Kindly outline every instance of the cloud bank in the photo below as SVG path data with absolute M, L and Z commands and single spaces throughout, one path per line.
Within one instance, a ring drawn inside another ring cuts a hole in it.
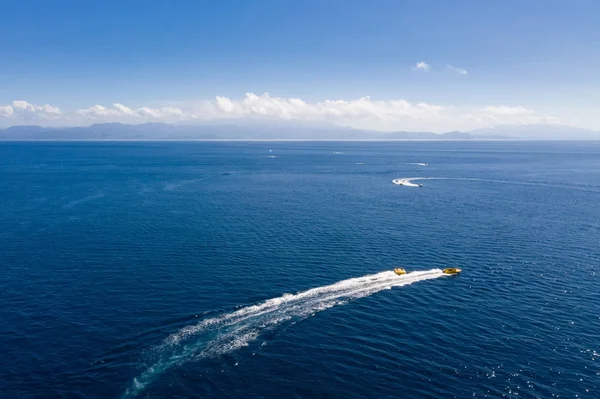
M 78 115 L 86 118 L 93 119 L 108 117 L 132 117 L 156 119 L 167 119 L 171 117 L 186 117 L 186 115 L 181 109 L 169 107 L 159 108 L 142 107 L 134 109 L 131 108 L 119 103 L 114 103 L 110 109 L 101 105 L 96 105 L 83 109 L 78 109 L 74 112 Z
M 559 120 L 551 116 L 541 115 L 530 109 L 517 105 L 487 105 L 479 107 L 457 107 L 421 102 L 410 102 L 406 100 L 375 100 L 367 96 L 351 100 L 325 100 L 317 102 L 309 102 L 293 97 L 278 97 L 265 93 L 261 95 L 247 93 L 243 98 L 235 99 L 217 95 L 214 100 L 184 107 L 132 107 L 119 103 L 105 106 L 98 104 L 65 112 L 50 104 L 38 105 L 19 100 L 6 105 L 0 105 L 0 122 L 4 125 L 15 125 L 27 123 L 38 123 L 44 125 L 84 125 L 97 122 L 113 122 L 136 123 L 148 122 L 189 123 L 211 121 L 235 121 L 260 120 L 266 122 L 280 120 L 329 124 L 379 130 L 403 130 L 434 131 L 465 130 L 507 124 L 559 124 Z
M 16 100 L 8 105 L 0 105 L 0 117 L 9 118 L 14 118 L 20 120 L 33 120 L 56 119 L 61 116 L 61 111 L 58 107 L 54 107 L 48 104 L 42 105 L 35 105 L 22 100 Z

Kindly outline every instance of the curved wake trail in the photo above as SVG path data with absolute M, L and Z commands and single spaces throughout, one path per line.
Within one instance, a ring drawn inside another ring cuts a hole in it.
M 465 181 L 486 182 L 535 187 L 544 187 L 574 190 L 578 190 L 595 193 L 600 193 L 600 191 L 596 190 L 597 186 L 589 186 L 585 187 L 574 185 L 570 185 L 567 183 L 553 183 L 530 181 L 498 180 L 500 179 L 469 178 L 453 177 L 413 177 L 409 178 L 401 178 L 393 179 L 392 182 L 397 185 L 411 187 L 419 187 L 421 186 L 413 181 L 430 180 L 448 180 Z
M 418 184 L 413 183 L 413 181 L 428 180 L 452 180 L 473 181 L 484 181 L 504 183 L 508 183 L 517 184 L 517 183 L 509 181 L 495 180 L 475 178 L 462 178 L 440 177 L 414 177 L 410 178 L 400 178 L 392 180 L 393 184 L 411 187 L 419 187 Z
M 167 370 L 196 359 L 220 356 L 246 346 L 264 333 L 273 330 L 286 321 L 299 321 L 324 310 L 351 300 L 368 296 L 385 289 L 411 284 L 420 281 L 447 276 L 439 268 L 426 271 L 419 271 L 400 276 L 390 271 L 340 281 L 334 284 L 320 287 L 294 294 L 287 294 L 267 300 L 256 305 L 244 307 L 232 312 L 205 319 L 194 325 L 185 327 L 167 337 L 163 342 L 153 350 L 159 359 L 134 379 L 131 387 L 127 389 L 122 398 L 136 397 L 149 384 Z

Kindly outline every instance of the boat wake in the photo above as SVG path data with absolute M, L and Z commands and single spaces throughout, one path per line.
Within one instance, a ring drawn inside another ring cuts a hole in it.
M 394 179 L 392 182 L 397 185 L 412 187 L 420 187 L 420 185 L 416 183 L 412 183 L 415 181 L 428 180 L 455 180 L 478 181 L 485 181 L 505 183 L 515 183 L 508 181 L 490 180 L 474 178 L 456 178 L 434 177 L 414 177 L 410 178 L 404 178 Z
M 411 187 L 419 187 L 419 184 L 414 183 L 411 181 L 423 179 L 421 178 L 406 178 L 404 179 L 394 179 L 393 182 L 394 184 Z
M 246 346 L 264 333 L 271 331 L 284 324 L 299 321 L 334 306 L 346 303 L 351 300 L 368 296 L 380 291 L 421 281 L 447 276 L 439 268 L 426 271 L 418 271 L 399 276 L 392 271 L 386 271 L 371 275 L 340 281 L 334 284 L 316 288 L 295 294 L 286 294 L 251 306 L 243 307 L 235 311 L 215 317 L 207 318 L 194 325 L 185 327 L 167 337 L 161 345 L 151 349 L 157 360 L 133 380 L 131 387 L 124 393 L 123 398 L 135 397 L 141 393 L 148 384 L 155 380 L 168 369 L 179 366 L 189 361 L 220 356 Z
M 393 183 L 397 185 L 411 187 L 420 187 L 422 186 L 415 181 L 432 180 L 441 180 L 464 181 L 486 182 L 504 184 L 526 186 L 546 187 L 573 190 L 580 190 L 582 191 L 599 193 L 600 191 L 596 190 L 594 186 L 587 186 L 552 183 L 531 181 L 521 181 L 503 180 L 493 179 L 471 178 L 449 177 L 412 177 L 410 178 L 400 178 L 392 180 Z

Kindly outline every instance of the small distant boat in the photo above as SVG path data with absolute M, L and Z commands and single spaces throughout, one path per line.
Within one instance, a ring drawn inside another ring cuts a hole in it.
M 398 275 L 403 275 L 407 273 L 405 269 L 401 268 L 394 268 L 394 272 Z
M 417 178 L 413 178 L 411 179 L 394 179 L 393 182 L 394 184 L 402 186 L 415 187 L 423 187 L 423 185 L 419 183 L 414 183 L 411 181 L 416 179 Z
M 456 275 L 462 272 L 460 268 L 445 268 L 444 270 L 443 268 L 443 273 L 446 274 L 452 275 Z

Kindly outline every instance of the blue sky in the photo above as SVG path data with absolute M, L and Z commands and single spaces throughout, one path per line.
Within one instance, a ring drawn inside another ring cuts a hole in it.
M 4 2 L 0 19 L 0 126 L 28 123 L 52 125 L 85 124 L 101 121 L 143 122 L 149 119 L 189 123 L 206 120 L 256 117 L 323 122 L 381 129 L 455 130 L 515 123 L 558 123 L 600 130 L 600 119 L 596 110 L 600 101 L 600 2 L 595 0 L 405 1 L 304 0 L 254 1 L 32 1 Z

